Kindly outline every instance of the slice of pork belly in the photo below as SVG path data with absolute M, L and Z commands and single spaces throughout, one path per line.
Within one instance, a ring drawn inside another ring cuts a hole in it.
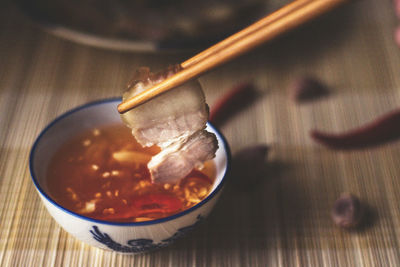
M 159 154 L 155 155 L 148 164 L 153 183 L 175 183 L 190 173 L 193 168 L 202 166 L 203 162 L 213 158 L 218 147 L 217 141 L 215 135 L 204 130 L 205 128 L 209 113 L 204 94 L 198 81 L 191 81 L 169 91 L 121 115 L 121 117 L 125 124 L 132 129 L 132 133 L 138 142 L 144 146 L 159 145 L 162 150 Z M 141 68 L 136 74 L 136 76 L 128 87 L 128 91 L 122 96 L 124 101 L 160 82 L 180 69 L 176 67 L 171 67 L 165 73 L 151 74 L 148 68 Z
M 201 130 L 186 138 L 178 141 L 171 144 L 156 155 L 152 157 L 152 158 L 148 165 L 152 178 L 153 182 L 158 183 L 175 183 L 190 173 L 193 168 L 198 167 L 196 168 L 202 167 L 204 162 L 215 157 L 215 153 L 218 147 L 217 141 L 214 134 L 210 133 L 205 130 Z
M 204 129 L 208 118 L 208 108 L 206 104 L 204 94 L 198 81 L 192 81 L 167 92 L 121 115 L 121 117 L 125 124 L 132 129 L 132 133 L 138 142 L 143 146 L 150 146 L 155 144 L 163 147 L 165 143 L 169 144 L 171 140 L 181 137 L 190 135 L 199 130 Z M 141 68 L 137 74 L 137 79 L 130 85 L 130 89 L 123 95 L 123 101 L 153 86 L 174 73 L 177 69 L 170 68 L 167 72 L 160 74 L 151 74 L 148 68 Z

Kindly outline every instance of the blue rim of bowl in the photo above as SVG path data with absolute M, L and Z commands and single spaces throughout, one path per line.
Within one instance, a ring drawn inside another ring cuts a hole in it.
M 201 207 L 215 196 L 222 188 L 228 175 L 230 169 L 231 157 L 230 149 L 225 137 L 223 135 L 215 126 L 208 122 L 208 125 L 218 134 L 222 141 L 222 144 L 226 152 L 227 160 L 225 171 L 219 184 L 208 196 L 195 206 L 173 215 L 150 221 L 136 222 L 113 222 L 95 219 L 87 217 L 71 211 L 65 208 L 53 200 L 42 188 L 39 184 L 33 169 L 36 148 L 44 134 L 54 125 L 66 117 L 80 110 L 93 106 L 111 102 L 121 101 L 121 98 L 110 98 L 92 102 L 79 106 L 68 111 L 59 116 L 47 125 L 41 132 L 35 141 L 30 152 L 29 161 L 29 167 L 31 176 L 34 184 L 39 193 L 44 197 L 52 204 L 63 211 L 78 218 L 88 221 L 101 224 L 119 226 L 140 226 L 157 224 L 175 219 L 187 214 Z

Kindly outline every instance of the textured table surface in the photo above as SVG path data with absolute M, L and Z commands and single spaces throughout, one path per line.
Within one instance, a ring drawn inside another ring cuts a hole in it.
M 361 125 L 390 110 L 400 107 L 400 49 L 394 43 L 392 34 L 397 24 L 391 0 L 363 0 L 349 4 L 205 75 L 200 78 L 210 107 L 224 93 L 238 83 L 252 80 L 262 95 L 253 105 L 230 119 L 221 129 L 229 142 L 233 153 L 253 144 L 268 144 L 270 148 L 266 175 L 251 191 L 243 192 L 228 183 L 223 195 L 210 217 L 194 231 L 168 248 L 144 255 L 122 255 L 90 247 L 78 241 L 61 229 L 48 214 L 41 202 L 31 181 L 28 166 L 29 151 L 39 132 L 55 117 L 72 108 L 91 101 L 120 95 L 133 70 L 143 64 L 158 69 L 189 57 L 193 53 L 153 54 L 111 51 L 80 45 L 52 36 L 32 24 L 17 12 L 16 8 L 6 2 L 0 12 L 0 266 L 250 266 L 400 266 L 400 141 L 365 150 L 341 152 L 328 149 L 313 142 L 309 135 L 311 128 L 337 132 Z M 335 227 L 330 218 L 330 209 L 335 199 L 344 191 L 355 193 L 372 208 L 373 220 L 362 231 L 344 232 Z M 289 98 L 288 86 L 292 80 L 304 74 L 312 74 L 330 86 L 331 94 L 317 101 L 298 105 Z

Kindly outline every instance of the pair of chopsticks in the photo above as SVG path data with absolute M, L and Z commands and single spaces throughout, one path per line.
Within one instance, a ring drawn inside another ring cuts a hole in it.
M 349 0 L 296 0 L 240 31 L 220 42 L 203 51 L 191 58 L 181 63 L 182 70 L 170 77 L 137 95 L 123 102 L 118 105 L 118 112 L 123 113 L 135 107 L 148 101 L 156 96 L 176 87 L 223 63 L 240 55 L 267 41 L 272 39 L 280 34 L 292 29 L 332 9 L 342 3 Z

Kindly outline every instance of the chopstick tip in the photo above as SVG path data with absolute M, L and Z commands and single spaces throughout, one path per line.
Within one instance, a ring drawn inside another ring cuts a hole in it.
M 117 107 L 118 112 L 121 114 L 125 113 L 127 111 L 124 106 L 124 103 L 120 103 Z

